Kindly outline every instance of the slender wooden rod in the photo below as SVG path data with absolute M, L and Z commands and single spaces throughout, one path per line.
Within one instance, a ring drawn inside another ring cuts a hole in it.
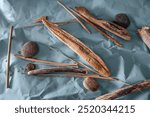
M 7 64 L 6 77 L 6 88 L 10 88 L 9 84 L 10 74 L 10 59 L 11 55 L 10 57 L 11 51 L 12 40 L 13 26 L 11 26 L 10 29 L 9 33 L 8 46 L 7 59 Z

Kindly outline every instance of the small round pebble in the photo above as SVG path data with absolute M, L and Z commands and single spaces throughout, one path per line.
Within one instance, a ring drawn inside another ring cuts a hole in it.
M 94 78 L 91 78 L 89 77 L 85 79 L 84 78 L 83 85 L 87 90 L 92 91 L 97 91 L 99 89 L 100 85 L 96 82 Z
M 39 49 L 38 44 L 36 42 L 30 41 L 28 42 L 26 42 L 21 49 L 21 55 L 25 57 L 29 57 L 30 58 L 34 56 L 38 53 Z
M 28 65 L 27 63 L 25 70 L 28 72 L 35 69 L 36 68 L 35 64 L 29 63 Z
M 115 16 L 115 20 L 114 23 L 115 23 L 125 28 L 126 28 L 130 25 L 130 21 L 128 17 L 125 13 L 120 13 Z

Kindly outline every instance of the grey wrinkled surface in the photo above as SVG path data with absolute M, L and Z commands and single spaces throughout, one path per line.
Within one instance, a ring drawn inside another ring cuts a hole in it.
M 49 16 L 49 21 L 62 21 L 67 20 L 72 18 L 62 7 L 57 4 L 56 0 L 0 0 L 0 68 L 0 99 L 94 99 L 98 96 L 108 92 L 110 92 L 125 85 L 121 82 L 115 81 L 111 82 L 109 81 L 97 80 L 101 83 L 101 87 L 97 92 L 92 92 L 86 91 L 83 87 L 82 83 L 83 79 L 71 77 L 67 78 L 63 77 L 53 77 L 51 78 L 45 77 L 27 76 L 24 71 L 24 67 L 29 62 L 22 60 L 14 58 L 14 54 L 17 54 L 21 47 L 24 43 L 30 40 L 37 41 L 40 47 L 40 51 L 36 58 L 47 60 L 62 62 L 72 62 L 61 54 L 49 48 L 51 46 L 58 48 L 69 56 L 77 60 L 84 62 L 83 60 L 67 47 L 59 41 L 51 34 L 47 30 L 45 27 L 20 28 L 19 27 L 33 23 L 33 20 L 41 16 Z M 82 29 L 79 24 L 71 24 L 61 27 L 73 35 L 77 37 L 95 52 L 103 59 L 110 69 L 112 73 L 112 76 L 116 77 L 130 84 L 145 80 L 150 78 L 150 57 L 149 50 L 136 33 L 136 29 L 142 26 L 150 26 L 150 1 L 148 0 L 80 0 L 65 0 L 65 4 L 72 7 L 80 5 L 87 7 L 96 17 L 106 19 L 112 21 L 117 13 L 126 13 L 129 17 L 131 21 L 131 25 L 128 29 L 132 36 L 132 40 L 128 42 L 121 39 L 117 38 L 124 46 L 124 48 L 120 48 L 111 43 L 111 42 L 96 31 L 90 27 L 92 34 L 89 34 Z M 11 85 L 11 89 L 5 89 L 6 70 L 7 46 L 8 40 L 8 31 L 10 24 L 15 25 L 15 30 L 13 35 L 13 39 L 11 55 L 11 79 L 10 81 Z M 141 92 L 135 93 L 134 94 L 122 97 L 119 99 L 150 99 L 150 90 L 148 89 Z M 47 68 L 50 66 L 38 64 L 38 68 Z

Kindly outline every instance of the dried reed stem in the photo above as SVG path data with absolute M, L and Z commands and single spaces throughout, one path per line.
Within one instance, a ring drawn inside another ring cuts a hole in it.
M 10 29 L 9 33 L 8 46 L 7 59 L 7 64 L 6 77 L 6 88 L 10 88 L 9 84 L 10 74 L 10 59 L 11 55 L 10 57 L 11 51 L 12 40 L 13 26 L 11 26 Z
M 73 19 L 71 20 L 59 22 L 53 22 L 54 24 L 59 26 L 64 25 L 66 25 L 72 23 L 76 23 L 77 22 L 76 19 Z M 44 26 L 44 24 L 42 23 L 36 23 L 38 24 L 33 24 L 25 26 L 19 27 L 20 28 L 28 28 L 36 26 Z
M 72 64 L 63 63 L 57 62 L 53 62 L 45 60 L 43 60 L 32 58 L 26 58 L 22 56 L 18 55 L 15 55 L 16 58 L 24 59 L 25 60 L 39 63 L 42 63 L 54 66 L 63 66 L 61 67 L 67 66 L 65 67 L 70 66 L 74 66 L 72 67 L 77 66 L 78 66 L 76 63 Z

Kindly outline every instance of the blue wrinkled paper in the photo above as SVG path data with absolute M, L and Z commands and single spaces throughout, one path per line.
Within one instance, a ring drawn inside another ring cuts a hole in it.
M 87 91 L 83 86 L 82 81 L 83 83 L 83 78 L 67 77 L 46 77 L 28 76 L 24 70 L 26 65 L 26 64 L 30 62 L 19 59 L 17 59 L 13 56 L 18 53 L 23 44 L 28 41 L 37 41 L 40 47 L 40 53 L 34 57 L 41 59 L 61 62 L 72 63 L 69 59 L 63 55 L 58 51 L 51 49 L 51 47 L 56 47 L 63 52 L 74 59 L 82 62 L 86 64 L 82 59 L 66 46 L 62 43 L 50 33 L 48 31 L 44 26 L 33 27 L 29 28 L 22 28 L 22 26 L 28 25 L 33 23 L 34 19 L 38 18 L 41 16 L 48 16 L 50 21 L 56 22 L 59 21 L 64 21 L 74 18 L 67 12 L 59 5 L 58 5 L 56 0 L 0 0 L 0 68 L 0 99 L 68 99 L 94 99 L 98 96 L 107 93 L 124 86 L 124 84 L 118 81 L 106 81 L 98 79 L 96 80 L 101 84 L 101 88 L 98 91 L 94 92 Z M 150 55 L 148 49 L 141 39 L 136 33 L 137 29 L 143 26 L 150 26 L 150 13 L 149 15 L 150 7 L 150 1 L 148 0 L 89 0 L 64 0 L 65 4 L 71 7 L 78 6 L 84 6 L 88 8 L 97 18 L 101 18 L 106 19 L 112 21 L 117 13 L 126 13 L 129 17 L 131 21 L 131 25 L 128 29 L 132 36 L 131 41 L 125 41 L 119 38 L 115 37 L 119 41 L 124 45 L 124 48 L 120 48 L 115 45 L 92 28 L 87 25 L 93 33 L 91 34 L 86 33 L 79 24 L 75 23 L 62 26 L 62 28 L 78 38 L 89 47 L 103 59 L 112 72 L 112 76 L 131 84 L 139 82 L 150 78 Z M 8 40 L 8 33 L 10 25 L 14 25 L 15 29 L 13 35 L 12 49 L 11 53 L 10 80 L 11 89 L 6 89 L 5 83 L 6 79 L 7 48 Z M 149 89 L 129 95 L 119 98 L 120 99 L 150 99 L 150 90 Z M 50 66 L 41 64 L 37 64 L 37 68 L 49 68 Z

